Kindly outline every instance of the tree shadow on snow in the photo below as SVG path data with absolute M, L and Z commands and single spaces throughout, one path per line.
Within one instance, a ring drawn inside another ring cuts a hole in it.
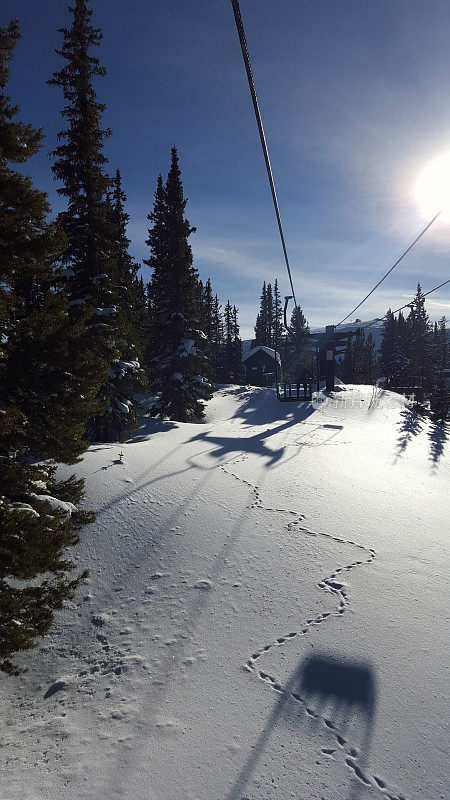
M 404 409 L 401 413 L 400 429 L 396 447 L 395 462 L 399 459 L 413 438 L 414 437 L 420 434 L 423 429 L 423 418 L 415 412 L 409 409 Z
M 153 720 L 161 707 L 183 661 L 186 652 L 192 649 L 192 636 L 185 634 L 195 630 L 199 620 L 207 607 L 209 600 L 209 580 L 212 586 L 216 585 L 229 563 L 229 559 L 242 534 L 245 523 L 251 513 L 250 506 L 246 505 L 237 516 L 215 557 L 213 565 L 208 571 L 208 581 L 187 585 L 188 594 L 183 606 L 183 628 L 186 633 L 177 638 L 175 642 L 160 655 L 157 665 L 159 681 L 149 681 L 145 697 L 131 727 L 135 735 L 139 735 L 139 747 L 130 748 L 126 746 L 118 753 L 115 767 L 111 770 L 104 797 L 115 796 L 125 797 L 129 787 L 129 776 L 139 770 L 140 760 L 146 734 L 142 727 L 143 719 L 147 725 L 149 720 Z M 163 536 L 167 536 L 167 529 L 176 522 L 180 512 L 175 512 L 164 524 Z M 212 472 L 209 468 L 205 473 L 203 479 L 205 483 Z M 198 487 L 194 487 L 188 501 L 194 496 Z M 159 556 L 156 557 L 155 566 L 159 563 Z M 150 725 L 150 736 L 152 731 L 152 725 Z M 153 569 L 149 565 L 149 572 Z M 185 501 L 182 507 L 186 507 Z
M 435 468 L 437 464 L 444 452 L 445 446 L 449 438 L 450 429 L 450 425 L 445 423 L 443 424 L 433 423 L 428 433 L 430 448 L 430 458 Z
M 374 727 L 376 703 L 376 682 L 373 668 L 367 663 L 339 659 L 327 654 L 306 656 L 282 688 L 264 673 L 259 675 L 280 694 L 266 724 L 228 795 L 226 800 L 242 800 L 248 784 L 276 726 L 282 724 L 295 731 L 306 725 L 311 739 L 319 726 L 324 726 L 329 732 L 332 747 L 322 749 L 322 754 L 330 757 L 341 749 L 345 763 L 351 774 L 351 781 L 348 800 L 358 800 L 364 788 L 378 785 L 365 772 L 369 756 Z M 358 749 L 346 741 L 344 736 L 350 724 L 358 730 Z
M 140 427 L 131 437 L 126 440 L 126 444 L 131 444 L 146 441 L 151 436 L 156 433 L 170 430 L 179 427 L 177 423 L 170 421 L 162 420 L 146 416 L 142 416 L 140 422 Z

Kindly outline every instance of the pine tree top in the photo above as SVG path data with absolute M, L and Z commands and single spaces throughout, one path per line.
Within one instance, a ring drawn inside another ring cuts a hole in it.
M 56 178 L 64 184 L 57 189 L 58 193 L 69 198 L 73 203 L 80 202 L 80 194 L 84 194 L 88 205 L 102 200 L 109 185 L 109 179 L 100 168 L 108 161 L 102 152 L 103 141 L 112 133 L 109 128 L 102 129 L 100 123 L 105 104 L 98 102 L 93 84 L 94 78 L 106 75 L 106 70 L 100 63 L 99 59 L 90 53 L 90 48 L 98 46 L 102 38 L 101 30 L 91 26 L 92 10 L 88 9 L 86 0 L 76 0 L 75 6 L 68 7 L 73 16 L 72 27 L 58 29 L 63 35 L 63 46 L 55 52 L 68 62 L 47 81 L 48 85 L 54 85 L 62 88 L 64 97 L 67 103 L 61 112 L 62 117 L 68 119 L 68 129 L 57 135 L 60 140 L 66 140 L 65 144 L 61 144 L 51 153 L 56 158 L 52 168 Z
M 2 93 L 0 97 L 0 119 L 2 123 L 0 127 L 0 164 L 6 165 L 6 161 L 17 165 L 24 162 L 39 150 L 43 137 L 42 128 L 34 129 L 32 125 L 27 125 L 22 122 L 13 120 L 19 110 L 18 105 L 12 103 L 10 97 Z M 4 27 L 0 27 L 0 89 L 5 90 L 9 80 L 9 63 L 13 56 L 15 48 L 21 37 L 18 20 L 14 20 Z

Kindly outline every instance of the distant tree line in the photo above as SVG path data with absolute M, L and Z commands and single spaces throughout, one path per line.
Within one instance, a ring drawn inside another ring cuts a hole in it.
M 445 419 L 448 413 L 448 394 L 446 390 L 444 373 L 448 358 L 448 343 L 445 316 L 432 325 L 425 309 L 425 298 L 419 283 L 407 317 L 399 312 L 396 318 L 390 309 L 387 313 L 383 325 L 381 346 L 378 353 L 371 331 L 366 337 L 363 327 L 357 329 L 349 339 L 348 344 L 342 357 L 338 359 L 337 373 L 344 383 L 355 384 L 373 384 L 381 377 L 385 378 L 387 387 L 421 389 L 430 399 L 432 409 L 436 416 Z M 288 331 L 284 328 L 283 313 L 277 280 L 272 290 L 272 284 L 264 282 L 260 297 L 260 304 L 255 326 L 252 346 L 262 345 L 277 350 L 281 358 L 281 378 L 285 381 L 296 381 L 306 374 L 312 375 L 315 370 L 314 360 L 308 340 L 309 325 L 300 307 L 295 308 L 291 314 Z
M 9 78 L 9 64 L 21 35 L 17 20 L 0 29 L 0 530 L 0 670 L 17 673 L 12 654 L 31 647 L 51 627 L 54 611 L 73 595 L 84 575 L 67 556 L 67 548 L 77 543 L 79 526 L 94 519 L 92 513 L 78 510 L 84 483 L 73 476 L 63 482 L 56 479 L 56 463 L 76 464 L 91 441 L 124 441 L 138 425 L 139 404 L 135 396 L 148 386 L 155 395 L 151 414 L 183 421 L 200 419 L 215 382 L 241 381 L 242 373 L 238 310 L 228 302 L 223 310 L 209 280 L 203 285 L 195 269 L 188 239 L 194 230 L 187 221 L 177 152 L 174 147 L 167 182 L 158 179 L 147 241 L 152 278 L 147 288 L 128 249 L 126 197 L 119 168 L 110 176 L 102 146 L 112 132 L 101 125 L 105 106 L 97 100 L 94 83 L 107 72 L 92 51 L 101 43 L 101 30 L 92 26 L 88 0 L 73 0 L 71 26 L 61 30 L 60 67 L 47 83 L 62 90 L 64 125 L 52 154 L 53 172 L 66 208 L 51 222 L 48 199 L 19 168 L 42 147 L 43 132 L 17 120 L 18 107 L 5 92 Z
M 260 305 L 254 330 L 254 338 L 251 346 L 265 346 L 275 350 L 280 354 L 282 372 L 279 378 L 287 382 L 296 380 L 305 373 L 312 374 L 313 367 L 311 350 L 308 346 L 307 334 L 309 334 L 309 325 L 299 305 L 291 313 L 289 323 L 289 333 L 284 326 L 284 310 L 282 304 L 277 280 L 275 280 L 273 290 L 271 283 L 264 282 L 260 297 Z

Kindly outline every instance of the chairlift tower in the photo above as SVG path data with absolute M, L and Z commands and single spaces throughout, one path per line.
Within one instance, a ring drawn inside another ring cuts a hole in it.
M 325 342 L 324 342 L 326 357 L 325 367 L 326 387 L 326 391 L 329 392 L 334 390 L 335 386 L 335 325 L 327 325 L 325 331 Z

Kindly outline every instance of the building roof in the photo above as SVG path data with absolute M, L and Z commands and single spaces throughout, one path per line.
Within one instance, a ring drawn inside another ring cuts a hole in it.
M 251 349 L 243 355 L 242 360 L 243 362 L 254 355 L 259 351 L 263 351 L 270 357 L 275 361 L 275 350 L 265 346 L 256 346 Z M 279 352 L 276 353 L 278 363 L 282 364 Z

